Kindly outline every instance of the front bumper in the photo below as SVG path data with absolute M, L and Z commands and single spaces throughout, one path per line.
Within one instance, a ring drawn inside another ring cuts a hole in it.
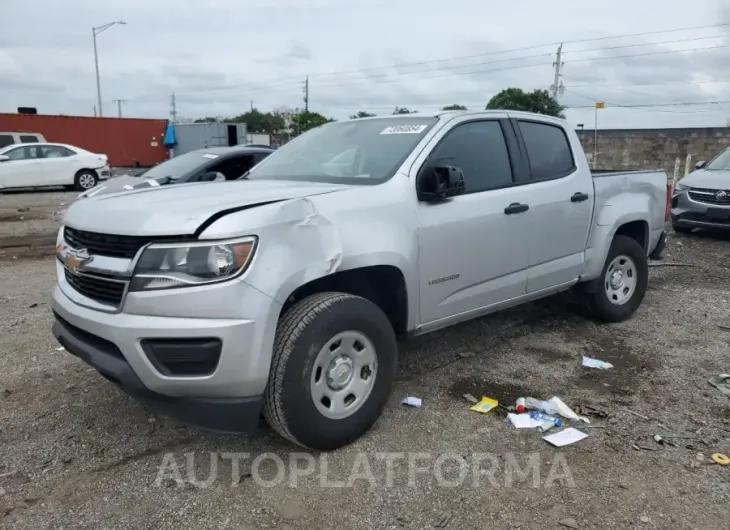
M 111 170 L 109 165 L 108 165 L 98 168 L 94 168 L 98 176 L 99 180 L 106 180 L 110 178 L 111 178 Z
M 96 369 L 99 373 L 142 402 L 182 422 L 216 431 L 242 433 L 252 432 L 257 427 L 262 407 L 262 398 L 258 396 L 237 398 L 231 397 L 206 398 L 202 397 L 170 397 L 152 391 L 146 387 L 126 360 L 122 357 L 114 344 L 98 338 L 68 323 L 61 317 L 57 315 L 53 328 L 53 334 L 62 346 L 69 352 Z
M 689 196 L 688 192 L 684 190 L 674 195 L 672 200 L 671 217 L 672 224 L 679 227 L 730 230 L 730 206 L 708 204 L 694 200 Z M 713 217 L 707 213 L 712 210 L 728 212 L 718 217 Z
M 281 306 L 269 297 L 239 280 L 203 287 L 128 294 L 121 312 L 111 313 L 94 309 L 92 300 L 86 307 L 84 298 L 67 283 L 61 274 L 52 294 L 52 308 L 56 318 L 53 330 L 55 336 L 66 349 L 86 362 L 129 393 L 180 420 L 212 429 L 240 433 L 260 411 L 260 401 L 268 380 L 275 328 Z M 149 341 L 173 341 L 206 341 L 219 345 L 219 355 L 213 369 L 203 374 L 182 375 L 166 372 L 149 352 Z

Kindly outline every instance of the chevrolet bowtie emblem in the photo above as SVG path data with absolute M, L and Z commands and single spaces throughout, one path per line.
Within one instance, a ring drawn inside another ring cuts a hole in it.
M 68 271 L 73 274 L 77 274 L 79 270 L 83 268 L 83 266 L 90 262 L 93 258 L 86 249 L 73 249 L 63 246 L 58 250 L 63 264 Z

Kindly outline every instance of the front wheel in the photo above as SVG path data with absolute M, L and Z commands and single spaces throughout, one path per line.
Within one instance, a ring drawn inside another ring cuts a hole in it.
M 81 170 L 75 175 L 74 185 L 75 189 L 79 191 L 86 191 L 93 188 L 97 184 L 98 180 L 97 174 L 91 170 Z
M 264 414 L 269 425 L 281 435 L 294 443 L 315 450 L 333 450 L 353 442 L 371 428 L 380 416 L 389 396 L 397 365 L 397 345 L 394 331 L 386 315 L 378 306 L 366 299 L 344 293 L 330 292 L 312 295 L 298 302 L 285 312 L 277 327 L 271 369 L 265 395 Z
M 618 234 L 614 239 L 609 250 L 601 275 L 593 284 L 590 290 L 584 289 L 582 296 L 583 300 L 589 311 L 594 317 L 607 322 L 619 322 L 629 319 L 636 311 L 644 298 L 648 284 L 648 264 L 644 249 L 632 238 Z

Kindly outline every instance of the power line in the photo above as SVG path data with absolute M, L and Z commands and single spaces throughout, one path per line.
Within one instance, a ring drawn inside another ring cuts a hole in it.
M 658 107 L 680 107 L 685 106 L 708 105 L 719 103 L 726 103 L 726 101 L 706 101 L 684 102 L 666 103 L 660 104 L 656 103 L 650 104 L 646 104 L 622 105 L 598 99 L 569 90 L 565 91 L 576 96 L 596 102 L 602 101 L 611 107 L 639 110 L 649 110 L 649 108 Z M 697 113 L 697 111 L 678 111 L 655 109 L 654 112 L 663 112 L 685 114 L 690 114 Z M 568 108 L 572 109 L 589 108 L 594 108 L 594 106 L 574 106 Z M 702 112 L 707 112 L 707 110 L 703 110 Z

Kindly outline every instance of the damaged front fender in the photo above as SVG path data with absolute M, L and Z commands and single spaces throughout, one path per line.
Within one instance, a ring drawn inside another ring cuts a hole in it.
M 248 235 L 258 235 L 259 244 L 254 260 L 243 281 L 282 303 L 298 287 L 316 279 L 333 273 L 342 265 L 343 246 L 338 227 L 317 209 L 313 201 L 308 198 L 299 198 L 265 205 L 231 214 L 216 221 L 200 235 L 200 239 L 215 239 Z

